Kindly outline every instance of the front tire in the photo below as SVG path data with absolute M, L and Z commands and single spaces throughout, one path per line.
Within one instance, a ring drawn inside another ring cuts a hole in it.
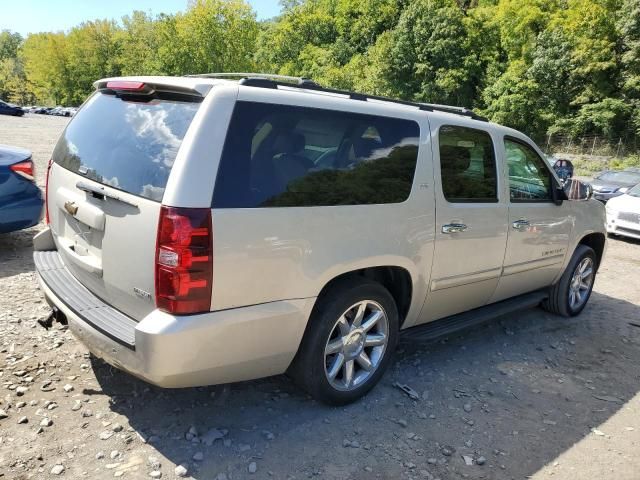
M 571 317 L 580 314 L 585 307 L 591 295 L 595 280 L 596 272 L 597 258 L 593 249 L 584 245 L 579 245 L 576 249 L 568 265 L 559 282 L 552 286 L 550 290 L 549 298 L 543 302 L 542 307 L 548 311 L 566 317 Z
M 399 322 L 396 304 L 388 290 L 378 283 L 367 279 L 347 279 L 331 287 L 318 301 L 311 316 L 308 327 L 298 352 L 289 370 L 290 375 L 298 385 L 319 401 L 332 405 L 342 405 L 350 403 L 362 397 L 375 386 L 388 366 L 397 343 Z

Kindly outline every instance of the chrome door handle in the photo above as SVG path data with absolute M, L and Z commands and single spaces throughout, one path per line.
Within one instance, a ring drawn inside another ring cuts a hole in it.
M 463 232 L 467 230 L 467 225 L 458 223 L 455 223 L 451 224 L 447 224 L 442 226 L 442 233 L 446 234 L 457 233 Z
M 529 221 L 524 219 L 520 219 L 512 223 L 512 227 L 517 230 L 523 230 L 527 229 L 530 225 Z

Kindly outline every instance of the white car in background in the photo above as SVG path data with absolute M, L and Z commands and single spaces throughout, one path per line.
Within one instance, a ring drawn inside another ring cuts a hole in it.
M 634 187 L 630 189 L 623 195 L 613 198 L 607 202 L 606 206 L 607 228 L 607 233 L 625 236 L 637 239 L 640 239 L 640 183 Z

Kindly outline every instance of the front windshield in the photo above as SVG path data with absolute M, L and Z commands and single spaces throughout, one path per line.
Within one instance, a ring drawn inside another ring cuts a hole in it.
M 631 196 L 640 198 L 640 184 L 639 184 L 634 187 L 630 189 L 627 193 L 627 194 Z
M 635 184 L 640 183 L 640 173 L 631 172 L 625 171 L 620 171 L 616 172 L 607 172 L 599 176 L 598 179 L 606 182 L 610 182 L 631 184 Z

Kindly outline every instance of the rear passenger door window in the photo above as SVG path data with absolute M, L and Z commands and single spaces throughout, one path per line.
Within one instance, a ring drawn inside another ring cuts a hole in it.
M 465 203 L 470 202 L 489 203 L 498 201 L 497 190 L 497 179 L 495 153 L 492 139 L 487 132 L 476 129 L 458 126 L 445 126 L 440 127 L 439 136 L 439 144 L 441 179 L 442 188 L 445 199 L 452 203 Z
M 410 120 L 303 107 L 239 101 L 236 106 L 229 128 L 217 176 L 212 208 L 238 208 L 345 205 L 397 203 L 405 201 L 409 196 L 413 182 L 418 153 L 419 125 Z
M 509 174 L 509 178 L 510 196 L 511 202 L 545 202 L 552 201 L 551 182 L 551 173 L 545 162 L 536 152 L 533 148 L 517 140 L 505 138 L 505 156 Z

